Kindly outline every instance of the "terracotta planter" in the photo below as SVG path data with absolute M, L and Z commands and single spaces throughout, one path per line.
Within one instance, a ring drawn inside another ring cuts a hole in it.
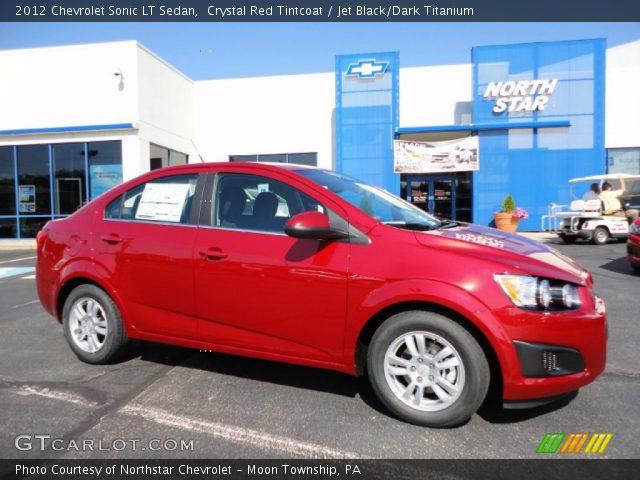
M 495 212 L 494 217 L 495 224 L 497 229 L 508 232 L 512 233 L 516 232 L 518 226 L 519 220 L 516 216 L 515 218 L 511 213 Z

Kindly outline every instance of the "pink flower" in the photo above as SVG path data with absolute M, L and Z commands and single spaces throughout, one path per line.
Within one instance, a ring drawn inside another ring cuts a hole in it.
M 512 212 L 513 217 L 520 219 L 527 219 L 529 215 L 527 211 L 525 209 L 521 208 L 517 208 Z

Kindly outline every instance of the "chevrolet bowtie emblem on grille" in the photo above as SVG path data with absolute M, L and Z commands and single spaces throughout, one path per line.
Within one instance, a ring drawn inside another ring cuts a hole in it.
M 384 75 L 388 68 L 390 62 L 384 61 L 378 62 L 374 60 L 361 60 L 355 64 L 350 64 L 346 72 L 346 76 L 356 76 L 360 78 L 373 78 L 378 75 Z

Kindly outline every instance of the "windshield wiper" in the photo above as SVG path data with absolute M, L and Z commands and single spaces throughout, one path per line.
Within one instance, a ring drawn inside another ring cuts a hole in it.
M 441 221 L 441 223 L 435 228 L 438 229 L 446 229 L 456 227 L 460 225 L 458 222 L 449 220 L 445 220 L 447 221 Z
M 412 230 L 424 231 L 431 230 L 436 227 L 435 226 L 423 223 L 419 223 L 417 222 L 413 223 L 409 223 L 400 221 L 390 221 L 386 222 L 382 222 L 386 225 L 394 226 L 394 227 Z

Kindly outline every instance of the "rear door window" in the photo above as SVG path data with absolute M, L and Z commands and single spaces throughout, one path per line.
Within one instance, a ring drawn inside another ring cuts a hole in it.
M 111 202 L 105 209 L 105 219 L 182 224 L 190 224 L 191 212 L 194 207 L 193 203 L 198 177 L 196 173 L 186 175 L 177 175 L 155 179 L 133 188 Z

